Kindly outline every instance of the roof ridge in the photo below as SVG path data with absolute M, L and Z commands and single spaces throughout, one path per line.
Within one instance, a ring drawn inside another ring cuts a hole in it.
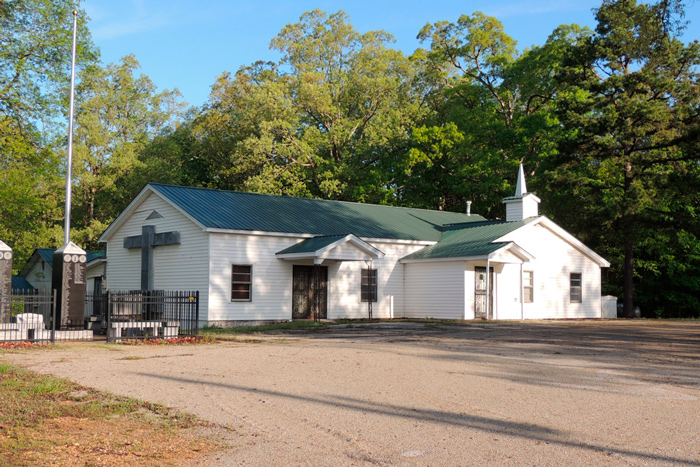
M 351 235 L 358 236 L 351 232 L 347 232 L 349 233 L 337 234 L 325 234 L 313 235 L 315 236 L 310 238 L 319 238 L 338 237 L 345 237 L 349 235 Z
M 499 219 L 489 220 L 488 219 L 481 221 L 461 222 L 455 223 L 443 224 L 443 227 L 454 226 L 462 225 L 472 227 L 476 227 L 486 225 L 499 224 L 508 222 L 504 219 Z

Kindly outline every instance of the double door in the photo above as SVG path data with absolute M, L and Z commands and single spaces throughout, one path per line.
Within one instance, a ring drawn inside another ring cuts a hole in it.
M 320 319 L 327 319 L 327 303 L 328 269 L 326 266 L 307 266 L 293 265 L 293 288 L 292 319 L 313 319 L 315 314 Z

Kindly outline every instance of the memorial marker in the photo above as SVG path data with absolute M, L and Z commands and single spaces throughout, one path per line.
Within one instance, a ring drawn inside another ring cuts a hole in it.
M 72 242 L 57 249 L 53 256 L 52 289 L 56 290 L 56 327 L 62 329 L 84 327 L 84 320 L 86 285 L 86 269 L 87 253 Z
M 2 241 L 0 241 L 0 324 L 11 322 L 11 304 L 12 282 L 12 257 L 13 259 L 12 249 Z

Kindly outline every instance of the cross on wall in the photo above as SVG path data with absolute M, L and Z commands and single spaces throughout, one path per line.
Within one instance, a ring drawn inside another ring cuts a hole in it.
M 141 248 L 141 290 L 154 290 L 154 247 L 167 245 L 180 244 L 180 232 L 176 231 L 157 233 L 155 225 L 146 225 L 142 227 L 142 234 L 124 238 L 124 248 L 130 249 Z

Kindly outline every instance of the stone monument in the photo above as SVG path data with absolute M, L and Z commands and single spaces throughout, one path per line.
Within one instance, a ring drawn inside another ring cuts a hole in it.
M 56 329 L 80 328 L 84 327 L 85 298 L 86 294 L 86 265 L 87 257 L 86 252 L 71 241 L 56 250 L 53 256 L 52 289 L 56 291 Z
M 12 257 L 13 259 L 12 249 L 2 241 L 0 241 L 0 323 L 11 323 L 11 304 L 12 282 Z

